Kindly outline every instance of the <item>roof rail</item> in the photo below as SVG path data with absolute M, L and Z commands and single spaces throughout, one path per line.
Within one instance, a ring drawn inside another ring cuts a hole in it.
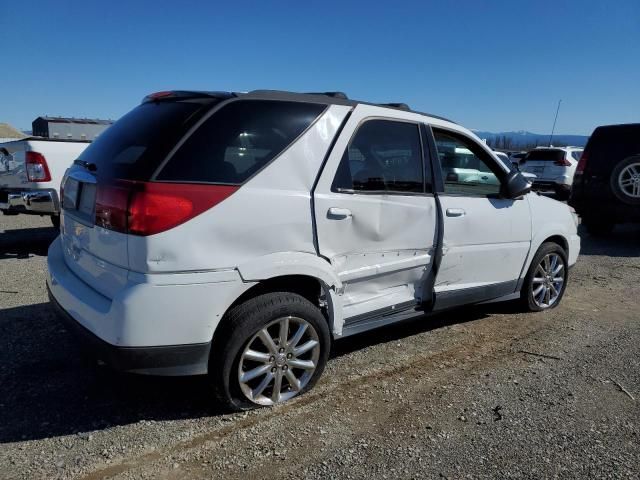
M 384 103 L 378 104 L 378 105 L 386 107 L 396 108 L 397 109 L 409 111 L 411 110 L 408 104 L 399 102 L 400 103 L 393 102 L 391 103 Z
M 311 95 L 321 95 L 328 96 L 333 98 L 337 98 L 347 100 L 348 96 L 343 92 L 335 91 L 332 91 L 328 92 L 305 92 L 306 94 Z

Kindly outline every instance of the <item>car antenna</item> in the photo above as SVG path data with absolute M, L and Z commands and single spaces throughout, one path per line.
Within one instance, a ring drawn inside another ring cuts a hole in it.
M 547 146 L 551 147 L 553 135 L 554 133 L 557 119 L 561 103 L 562 100 L 560 99 L 558 103 L 556 112 L 554 120 L 552 129 L 549 140 L 549 145 Z

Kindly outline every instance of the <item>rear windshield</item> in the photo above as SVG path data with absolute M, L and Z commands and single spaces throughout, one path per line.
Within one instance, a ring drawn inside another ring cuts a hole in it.
M 276 157 L 307 129 L 327 106 L 297 102 L 246 100 L 231 102 L 208 118 L 180 147 L 177 151 L 159 171 L 155 178 L 159 181 L 235 184 L 241 184 Z
M 101 178 L 117 178 L 131 180 L 149 180 L 153 173 L 175 145 L 198 120 L 220 100 L 212 98 L 153 102 L 139 105 L 116 122 L 105 131 L 80 155 L 80 159 L 96 165 L 96 177 Z
M 564 159 L 565 152 L 561 150 L 535 150 L 527 153 L 527 154 L 524 158 L 525 161 L 558 161 Z

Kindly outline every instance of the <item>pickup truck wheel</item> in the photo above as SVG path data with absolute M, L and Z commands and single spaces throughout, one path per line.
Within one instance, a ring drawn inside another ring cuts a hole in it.
M 282 403 L 307 391 L 312 388 L 324 370 L 330 350 L 330 335 L 327 322 L 319 309 L 301 295 L 284 292 L 276 292 L 258 296 L 234 308 L 226 315 L 213 343 L 209 370 L 217 398 L 229 409 L 237 411 Z
M 543 243 L 534 257 L 526 277 L 521 293 L 521 300 L 525 308 L 530 311 L 540 311 L 555 308 L 560 302 L 565 290 L 568 277 L 568 268 L 566 251 L 559 245 L 551 242 Z
M 627 204 L 632 205 L 640 205 L 640 154 L 626 159 L 621 162 L 613 169 L 610 180 L 611 184 L 611 189 L 618 199 Z
M 60 229 L 60 216 L 58 215 L 53 215 L 51 216 L 50 216 L 53 227 L 58 230 Z

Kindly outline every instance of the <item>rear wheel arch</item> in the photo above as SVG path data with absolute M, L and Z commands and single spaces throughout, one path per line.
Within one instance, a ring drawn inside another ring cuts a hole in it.
M 337 299 L 335 286 L 329 285 L 319 278 L 308 275 L 295 274 L 289 275 L 276 276 L 257 281 L 257 283 L 244 292 L 227 308 L 214 332 L 212 340 L 212 350 L 216 348 L 216 343 L 226 337 L 232 327 L 229 323 L 233 311 L 255 298 L 272 293 L 290 293 L 299 295 L 307 300 L 316 307 L 322 314 L 330 331 L 335 333 L 338 326 L 341 332 L 342 322 L 342 313 L 341 306 Z

